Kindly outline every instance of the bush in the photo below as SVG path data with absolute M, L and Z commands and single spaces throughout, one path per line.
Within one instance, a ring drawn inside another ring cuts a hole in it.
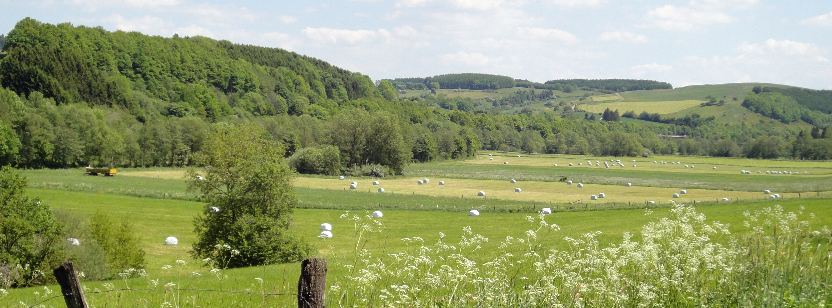
M 66 259 L 73 262 L 76 271 L 84 273 L 82 278 L 89 281 L 102 280 L 112 278 L 111 269 L 107 261 L 107 254 L 92 237 L 89 230 L 87 217 L 67 210 L 59 210 L 54 212 L 56 219 L 61 222 L 64 227 L 62 238 L 66 239 L 71 238 L 79 239 L 80 245 L 75 247 L 68 241 L 63 241 L 63 248 L 66 255 Z
M 385 166 L 377 164 L 367 164 L 369 165 L 355 166 L 346 172 L 347 175 L 352 176 L 358 177 L 362 176 L 379 177 L 379 178 L 384 177 L 390 174 L 390 169 Z
M 89 230 L 92 238 L 102 249 L 105 253 L 107 258 L 107 263 L 111 270 L 112 276 L 130 268 L 139 269 L 144 268 L 145 261 L 144 258 L 145 252 L 140 247 L 140 239 L 133 234 L 138 234 L 126 216 L 117 224 L 112 222 L 111 218 L 105 213 L 98 212 L 91 217 L 89 224 Z
M 0 287 L 23 287 L 31 285 L 44 283 L 50 279 L 53 268 L 57 266 L 63 258 L 60 242 L 61 225 L 55 218 L 48 205 L 42 203 L 39 199 L 26 196 L 27 179 L 9 166 L 0 168 L 0 276 Z
M 294 153 L 287 161 L 288 165 L 294 169 L 299 173 L 306 174 L 315 174 L 336 175 L 340 173 L 341 164 L 340 161 L 340 154 L 338 148 L 330 145 L 326 145 L 318 148 L 304 148 Z

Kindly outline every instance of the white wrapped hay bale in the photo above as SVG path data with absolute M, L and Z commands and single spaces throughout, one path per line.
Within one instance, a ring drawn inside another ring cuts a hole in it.
M 551 208 L 545 207 L 547 208 L 543 208 L 541 212 L 543 214 L 550 214 L 552 213 Z
M 515 192 L 517 193 L 521 192 L 521 188 L 515 188 Z
M 760 174 L 762 172 L 758 170 L 757 173 L 758 174 Z
M 511 179 L 510 182 L 511 183 L 516 183 L 516 180 L 515 179 Z
M 569 166 L 573 166 L 573 163 L 569 163 Z
M 522 156 L 521 155 L 517 155 L 518 158 Z
M 781 195 L 777 194 L 773 194 L 778 198 L 781 198 Z
M 375 211 L 372 213 L 372 217 L 375 218 L 381 218 L 383 217 L 383 213 L 380 211 Z
M 584 185 L 582 183 L 578 183 L 577 186 L 578 188 L 582 188 Z
M 418 180 L 417 183 L 418 185 L 422 185 L 424 182 L 422 180 Z
M 571 180 L 567 180 L 567 184 L 570 185 L 574 182 Z
M 637 167 L 638 166 L 634 164 L 633 167 Z
M 680 192 L 681 194 L 685 194 L 688 192 L 685 190 L 681 190 Z
M 770 195 L 769 197 L 773 199 L 777 198 L 777 196 L 775 195 Z
M 327 223 L 322 223 L 320 226 L 320 230 L 323 231 L 331 231 L 332 229 L 332 228 L 331 224 Z
M 332 238 L 333 236 L 332 232 L 330 231 L 322 231 L 319 236 L 321 238 Z
M 468 215 L 471 216 L 479 216 L 480 214 L 478 210 L 470 210 Z
M 379 185 L 379 181 L 374 181 L 373 180 L 372 185 Z
M 202 176 L 198 175 L 196 177 L 197 180 L 204 180 L 204 178 Z
M 78 239 L 74 238 L 67 238 L 67 243 L 68 241 L 70 245 L 75 246 L 80 246 L 80 241 Z
M 676 164 L 681 164 L 681 162 L 676 162 Z
M 647 202 L 650 204 L 655 204 L 655 201 L 651 201 L 653 200 Z
M 692 165 L 691 166 L 690 168 L 694 168 L 696 166 Z
M 657 164 L 657 161 L 654 161 L 654 164 Z
M 582 166 L 582 163 L 579 163 L 579 166 Z
M 590 199 L 593 200 L 597 200 L 597 196 L 595 195 L 591 195 Z
M 718 168 L 716 167 L 715 165 L 713 168 L 714 170 Z
M 764 189 L 764 194 L 771 194 L 770 190 L 766 189 L 765 191 Z
M 633 185 L 629 182 L 627 182 L 626 185 L 626 187 L 630 187 Z
M 345 180 L 345 177 L 344 176 L 340 176 L 339 179 L 340 180 Z
M 685 168 L 689 168 L 689 166 L 687 165 L 685 165 Z
M 488 156 L 492 156 L 494 155 L 489 153 Z
M 426 177 L 423 181 L 423 183 L 427 184 L 427 182 L 428 184 L 430 180 L 427 178 Z
M 485 195 L 484 191 L 479 191 L 478 194 L 478 196 L 485 196 Z
M 598 197 L 601 198 L 605 198 L 605 194 L 603 193 L 599 193 Z
M 731 199 L 727 198 L 722 198 L 722 201 L 728 201 Z
M 209 208 L 210 212 L 215 213 L 217 213 L 221 210 L 217 207 L 213 206 Z
M 506 161 L 504 161 L 504 165 L 507 165 L 509 163 Z
M 165 239 L 165 245 L 176 245 L 178 244 L 178 240 L 176 237 L 170 236 Z
M 350 189 L 357 189 L 357 184 L 353 183 L 354 184 L 350 184 Z
M 674 193 L 673 196 L 673 198 L 679 198 L 680 196 L 678 193 Z
M 437 184 L 441 185 L 445 185 L 445 182 L 443 181 L 439 181 L 439 183 Z
M 559 165 L 555 164 L 553 166 L 557 167 Z
M 353 184 L 357 185 L 359 183 L 355 181 L 352 181 L 351 184 Z
M 384 188 L 379 187 L 377 191 L 380 193 L 381 193 L 385 192 Z
M 493 158 L 489 158 L 490 161 L 493 161 Z

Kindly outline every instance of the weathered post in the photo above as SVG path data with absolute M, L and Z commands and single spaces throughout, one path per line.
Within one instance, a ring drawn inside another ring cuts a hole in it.
M 81 288 L 79 280 L 76 273 L 72 262 L 67 262 L 52 271 L 61 288 L 61 294 L 63 295 L 67 308 L 87 308 L 88 306 Z
M 301 268 L 301 273 L 298 284 L 298 290 L 297 295 L 299 308 L 323 308 L 325 304 L 326 276 L 327 268 L 326 259 L 320 258 L 310 258 L 302 261 Z

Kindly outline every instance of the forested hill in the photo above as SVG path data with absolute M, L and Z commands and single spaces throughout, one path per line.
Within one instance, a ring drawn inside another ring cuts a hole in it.
M 754 92 L 758 94 L 761 92 L 777 92 L 792 98 L 800 105 L 810 110 L 818 111 L 827 114 L 832 114 L 832 90 L 816 90 L 793 87 L 755 87 Z
M 215 119 L 234 113 L 235 108 L 255 115 L 292 114 L 328 114 L 349 100 L 377 97 L 381 95 L 369 77 L 337 68 L 319 60 L 280 49 L 248 46 L 200 37 L 178 37 L 166 38 L 122 31 L 110 32 L 98 27 L 93 28 L 68 24 L 50 25 L 28 18 L 19 22 L 5 39 L 4 49 L 8 54 L 0 66 L 0 82 L 2 86 L 24 95 L 37 91 L 61 104 L 83 102 L 92 105 L 121 106 L 143 121 L 158 116 L 184 116 L 193 115 Z
M 583 89 L 589 89 L 602 90 L 614 92 L 620 92 L 640 90 L 672 89 L 672 85 L 668 83 L 650 80 L 615 79 L 563 79 L 559 80 L 551 80 L 544 83 L 548 85 L 568 85 Z
M 477 90 L 510 88 L 516 85 L 515 79 L 505 76 L 485 74 L 465 73 L 460 74 L 447 74 L 424 78 L 398 78 L 390 80 L 392 84 L 396 89 L 403 90 L 446 89 L 464 89 Z

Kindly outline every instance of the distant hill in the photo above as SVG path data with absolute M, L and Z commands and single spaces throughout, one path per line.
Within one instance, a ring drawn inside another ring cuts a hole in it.
M 777 92 L 795 99 L 796 103 L 810 110 L 818 111 L 827 114 L 832 114 L 832 90 L 815 90 L 795 87 L 781 86 L 768 86 L 764 87 L 756 88 L 752 90 L 757 93 L 764 92 Z
M 601 90 L 610 92 L 621 92 L 641 90 L 672 89 L 672 85 L 668 83 L 650 80 L 616 79 L 562 79 L 560 80 L 552 80 L 544 82 L 547 85 L 568 85 L 585 90 Z
M 493 90 L 514 87 L 516 82 L 513 78 L 505 76 L 485 74 L 465 73 L 460 74 L 448 74 L 422 78 L 398 78 L 390 80 L 392 84 L 396 89 L 403 90 L 444 89 L 459 89 L 482 90 L 489 89 Z

